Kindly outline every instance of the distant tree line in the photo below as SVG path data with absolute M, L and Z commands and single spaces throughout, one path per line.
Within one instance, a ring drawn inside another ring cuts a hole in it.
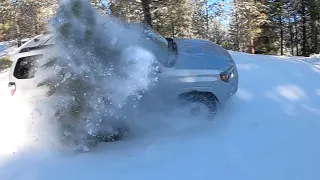
M 118 17 L 120 17 L 128 21 L 139 22 L 144 22 L 154 29 L 157 32 L 166 37 L 197 38 L 208 39 L 221 45 L 227 43 L 227 27 L 220 22 L 222 20 L 226 18 L 224 11 L 224 0 L 211 1 L 207 0 L 134 0 L 110 0 L 106 7 L 109 11 L 108 13 Z M 103 4 L 101 0 L 99 4 Z
M 286 55 L 308 56 L 315 53 L 320 53 L 320 0 L 234 0 L 232 15 L 230 26 L 229 37 L 232 43 L 232 49 L 239 50 L 248 49 L 249 52 L 253 53 L 257 50 L 269 54 Z
M 47 27 L 47 23 L 50 17 L 56 12 L 54 11 L 58 4 L 57 0 L 1 0 L 0 5 L 0 41 L 17 40 L 18 46 L 21 46 L 21 39 L 30 37 L 46 32 Z
M 177 37 L 200 38 L 209 39 L 219 44 L 223 44 L 227 42 L 227 30 L 226 26 L 221 24 L 217 17 L 223 15 L 222 11 L 223 1 L 218 1 L 211 3 L 207 0 L 141 0 L 110 0 L 106 1 L 102 0 L 91 0 L 91 3 L 103 12 L 133 22 L 145 22 L 151 26 L 154 30 L 167 37 Z M 46 32 L 46 26 L 50 17 L 52 17 L 58 5 L 58 0 L 3 0 L 0 4 L 0 41 L 15 40 L 21 41 L 22 38 L 30 37 L 42 33 Z
M 90 0 L 93 5 L 103 13 L 118 17 L 131 22 L 143 22 L 147 24 L 157 32 L 166 37 L 195 38 L 208 39 L 228 49 L 239 51 L 246 51 L 250 53 L 260 53 L 282 55 L 291 55 L 308 56 L 315 53 L 320 53 L 320 0 L 234 0 L 230 3 L 220 0 L 213 1 L 207 0 Z M 31 37 L 38 34 L 46 32 L 47 25 L 49 18 L 53 16 L 60 0 L 2 0 L 0 3 L 0 41 L 15 40 L 21 45 L 21 38 Z M 229 25 L 223 24 L 222 21 L 229 19 Z

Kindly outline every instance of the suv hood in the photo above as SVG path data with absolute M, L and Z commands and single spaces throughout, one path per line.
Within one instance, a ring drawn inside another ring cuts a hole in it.
M 178 47 L 178 56 L 177 61 L 174 68 L 179 69 L 194 69 L 219 70 L 223 71 L 227 69 L 232 65 L 234 65 L 234 61 L 228 52 L 224 49 L 218 45 L 206 40 L 190 39 L 174 39 Z

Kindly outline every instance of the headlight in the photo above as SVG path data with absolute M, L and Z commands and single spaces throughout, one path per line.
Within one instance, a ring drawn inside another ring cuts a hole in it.
M 234 68 L 232 65 L 230 68 L 225 71 L 221 73 L 220 74 L 220 79 L 225 82 L 230 82 L 234 76 Z

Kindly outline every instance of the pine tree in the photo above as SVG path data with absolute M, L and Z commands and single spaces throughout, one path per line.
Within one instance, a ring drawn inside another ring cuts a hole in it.
M 230 45 L 231 49 L 238 51 L 242 51 L 240 47 L 240 27 L 239 14 L 238 1 L 236 0 L 234 0 L 234 3 L 233 3 L 231 16 L 229 24 L 229 33 Z
M 213 19 L 210 19 L 209 25 L 209 29 L 208 36 L 209 40 L 219 45 L 223 45 L 225 48 L 227 45 L 228 37 L 227 35 L 228 31 L 226 26 L 222 24 L 217 20 Z
M 192 25 L 192 30 L 195 38 L 201 38 L 203 39 L 207 37 L 207 28 L 206 24 L 207 20 L 207 2 L 202 0 L 196 1 L 197 0 L 193 1 L 194 5 L 194 9 Z
M 191 37 L 192 33 L 191 31 L 192 21 L 191 17 L 192 13 L 192 10 L 191 5 L 188 0 L 175 1 L 171 0 L 167 0 L 167 1 L 156 4 L 155 3 L 153 7 L 157 7 L 153 14 L 154 19 L 152 23 L 155 30 L 161 34 L 166 37 Z
M 142 4 L 136 0 L 126 1 L 128 0 L 120 0 L 116 1 L 109 1 L 109 7 L 111 16 L 112 15 L 130 22 L 142 22 L 144 19 Z
M 210 40 L 218 44 L 223 44 L 223 42 L 226 37 L 226 27 L 221 24 L 220 21 L 224 20 L 224 15 L 225 13 L 223 8 L 225 4 L 224 0 L 220 1 L 215 1 L 215 2 L 204 0 L 202 0 L 198 1 L 194 0 L 190 2 L 193 4 L 192 27 L 193 38 L 197 38 L 206 39 Z
M 262 27 L 263 31 L 262 35 L 259 39 L 259 46 L 265 49 L 268 53 L 275 54 L 285 54 L 289 53 L 293 55 L 302 55 L 307 56 L 311 54 L 319 51 L 319 35 L 318 31 L 319 27 L 319 1 L 315 0 L 305 1 L 307 0 L 274 0 L 263 3 L 268 8 L 269 21 L 272 22 Z
M 127 108 L 127 102 L 130 98 L 134 103 L 140 96 L 140 92 L 145 90 L 150 82 L 148 79 L 153 70 L 152 67 L 153 59 L 145 54 L 146 59 L 143 63 L 146 67 L 135 65 L 136 59 L 123 59 L 123 50 L 131 51 L 131 55 L 135 53 L 135 50 L 129 47 L 139 45 L 139 36 L 135 35 L 138 30 L 127 31 L 125 22 L 116 23 L 117 21 L 107 16 L 102 16 L 94 10 L 86 0 L 70 0 L 68 3 L 60 5 L 56 16 L 52 21 L 51 27 L 55 37 L 59 53 L 49 58 L 42 58 L 46 61 L 40 64 L 40 68 L 37 72 L 36 76 L 39 88 L 45 87 L 48 100 L 55 111 L 55 117 L 53 118 L 59 125 L 61 132 L 61 141 L 66 144 L 75 145 L 81 145 L 80 148 L 93 145 L 100 141 L 112 141 L 121 138 L 126 130 L 123 123 L 120 119 L 125 118 L 125 108 Z M 148 68 L 143 77 L 138 78 L 129 74 L 132 70 L 139 70 L 142 68 Z M 141 78 L 146 78 L 148 81 L 141 85 L 137 81 L 141 82 Z M 121 84 L 123 87 L 121 92 L 116 87 Z M 127 36 L 131 36 L 128 42 Z
M 144 22 L 154 29 L 157 32 L 166 37 L 195 38 L 200 38 L 213 40 L 222 39 L 224 33 L 223 26 L 218 21 L 217 17 L 222 16 L 223 1 L 211 2 L 204 0 L 199 1 L 193 0 L 182 0 L 178 1 L 174 0 L 150 0 L 146 1 L 132 0 L 130 1 L 121 0 L 117 1 L 111 1 L 109 2 L 112 15 L 123 18 L 128 21 L 133 21 Z M 145 15 L 150 13 L 150 17 Z M 148 21 L 144 18 L 150 19 Z M 149 22 L 151 18 L 151 23 Z
M 268 52 L 272 54 L 278 54 L 282 55 L 284 54 L 285 44 L 284 45 L 285 39 L 285 24 L 286 20 L 285 13 L 285 3 L 281 1 L 276 0 L 267 1 L 264 5 L 268 7 L 267 9 L 268 19 L 270 23 L 266 24 L 265 24 L 260 28 L 262 28 L 262 32 L 260 36 L 258 37 L 257 42 L 257 46 L 262 50 L 265 52 Z
M 7 40 L 11 39 L 12 38 L 10 32 L 10 28 L 11 30 L 14 25 L 13 22 L 14 16 L 13 12 L 14 12 L 12 4 L 9 0 L 5 0 L 0 2 L 0 41 Z
M 57 8 L 58 2 L 55 0 L 50 1 L 46 0 L 17 0 L 13 1 L 2 1 L 0 5 L 1 18 L 0 19 L 0 29 L 4 34 L 2 35 L 5 40 L 17 40 L 18 47 L 21 45 L 21 39 L 25 38 L 29 38 L 34 36 L 45 32 L 48 21 L 49 18 L 53 16 L 56 6 Z
M 320 27 L 320 1 L 318 0 L 310 0 L 308 10 L 309 8 L 310 14 L 310 22 L 311 30 L 310 34 L 311 40 L 311 53 L 320 53 L 320 41 L 319 43 L 320 37 L 319 38 L 320 32 L 319 34 Z
M 251 1 L 240 1 L 236 3 L 235 3 L 233 16 L 231 22 L 232 24 L 230 25 L 231 31 L 231 38 L 235 40 L 236 44 L 240 46 L 240 49 L 244 49 L 248 47 L 250 53 L 254 53 L 255 51 L 255 43 L 256 38 L 258 38 L 261 33 L 261 26 L 266 23 L 268 22 L 267 17 L 263 9 L 263 5 L 259 2 L 249 0 Z

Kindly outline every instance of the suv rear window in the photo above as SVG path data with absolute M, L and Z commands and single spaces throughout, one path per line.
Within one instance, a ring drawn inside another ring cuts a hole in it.
M 32 55 L 34 56 L 30 56 L 22 57 L 18 59 L 15 67 L 14 72 L 13 74 L 15 78 L 20 79 L 30 79 L 34 77 L 36 69 L 37 61 L 38 59 L 42 58 L 43 55 Z

